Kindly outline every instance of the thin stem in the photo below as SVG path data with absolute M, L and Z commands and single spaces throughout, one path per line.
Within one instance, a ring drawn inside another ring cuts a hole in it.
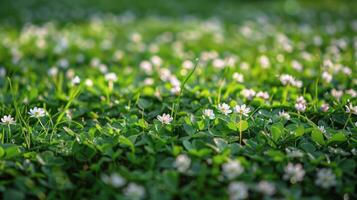
M 10 124 L 8 124 L 8 143 L 10 141 L 11 135 L 11 131 Z
M 239 139 L 240 141 L 240 145 L 242 145 L 242 122 L 241 124 L 242 119 L 242 115 L 240 115 L 239 127 L 240 135 Z
M 193 74 L 195 71 L 199 63 L 199 59 L 196 59 L 196 63 L 193 69 L 192 70 L 187 76 L 183 82 L 181 86 L 180 92 L 178 97 L 176 98 L 175 105 L 174 104 L 173 108 L 175 111 L 174 115 L 173 119 L 174 117 L 174 122 L 176 121 L 176 117 L 177 113 L 179 110 L 180 105 L 181 97 L 183 94 L 185 87 L 185 86 L 187 82 Z
M 349 113 L 348 118 L 346 121 L 346 123 L 344 125 L 343 129 L 344 131 L 347 125 L 350 120 L 351 116 L 351 113 Z
M 46 134 L 47 137 L 48 131 L 47 130 L 40 119 L 39 117 L 38 120 L 40 124 L 44 130 Z

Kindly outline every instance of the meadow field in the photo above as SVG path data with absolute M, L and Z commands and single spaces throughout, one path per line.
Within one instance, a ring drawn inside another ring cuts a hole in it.
M 102 0 L 70 0 L 56 1 L 34 0 L 0 0 L 0 200 L 42 199 L 197 200 L 286 199 L 290 200 L 357 199 L 357 1 L 328 0 L 324 1 L 292 0 L 263 1 L 215 0 Z

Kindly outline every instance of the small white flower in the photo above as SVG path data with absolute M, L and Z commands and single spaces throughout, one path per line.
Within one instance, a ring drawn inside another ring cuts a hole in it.
M 203 116 L 208 118 L 212 120 L 213 119 L 215 119 L 215 115 L 213 110 L 211 109 L 207 109 L 203 110 Z
M 48 75 L 52 76 L 56 76 L 58 73 L 58 68 L 56 67 L 51 67 L 48 71 Z
M 231 110 L 229 105 L 225 103 L 221 104 L 219 104 L 218 107 L 219 110 L 222 114 L 227 115 L 233 112 L 231 111 L 233 110 Z
M 88 87 L 92 87 L 93 85 L 93 81 L 90 79 L 86 79 L 85 81 L 85 85 Z
M 302 67 L 301 63 L 296 60 L 293 60 L 291 63 L 292 67 L 296 70 L 298 71 L 302 71 L 303 67 Z
M 33 107 L 35 108 L 31 109 L 30 110 L 28 113 L 30 116 L 30 117 L 39 118 L 44 117 L 46 115 L 46 111 L 42 108 Z
M 112 72 L 110 73 L 105 74 L 105 80 L 110 82 L 114 82 L 117 81 L 118 78 L 116 74 Z
M 179 155 L 176 159 L 174 163 L 174 165 L 177 169 L 178 171 L 182 173 L 186 172 L 189 168 L 191 163 L 191 159 L 186 155 L 184 154 L 180 154 L 182 155 Z
M 332 79 L 332 75 L 329 73 L 325 71 L 322 73 L 322 78 L 326 83 L 330 83 Z
M 270 67 L 270 62 L 268 57 L 264 55 L 263 55 L 259 57 L 259 61 L 260 65 L 263 69 L 266 69 Z
M 329 109 L 329 104 L 325 103 L 323 104 L 322 104 L 320 108 L 322 110 L 320 111 L 327 112 Z
M 81 79 L 77 76 L 75 76 L 72 80 L 72 82 L 71 80 L 72 85 L 76 85 L 80 84 Z
M 103 174 L 101 177 L 102 181 L 107 184 L 112 186 L 118 188 L 124 185 L 125 185 L 126 181 L 122 176 L 116 173 L 114 173 L 109 176 Z
M 249 100 L 251 100 L 256 94 L 256 92 L 252 89 L 243 89 L 241 92 L 242 95 Z
M 231 182 L 228 187 L 229 199 L 232 200 L 237 200 L 246 199 L 248 196 L 248 189 L 246 185 L 242 182 Z
M 264 194 L 269 196 L 273 195 L 276 191 L 276 188 L 274 184 L 270 182 L 266 181 L 260 181 L 258 184 L 257 189 Z
M 140 68 L 147 74 L 149 75 L 152 74 L 153 70 L 152 64 L 148 61 L 142 61 L 140 64 Z
M 333 173 L 331 169 L 320 169 L 317 174 L 317 179 L 315 180 L 315 184 L 325 189 L 327 189 L 336 185 L 336 177 Z
M 174 95 L 179 95 L 181 91 L 181 87 L 179 86 L 175 86 L 171 88 L 170 93 Z
M 290 85 L 298 88 L 302 87 L 302 81 L 298 80 L 296 80 L 293 76 L 286 74 L 281 74 L 279 78 L 282 84 L 285 85 Z
M 223 165 L 222 167 L 224 176 L 231 180 L 232 179 L 236 178 L 238 176 L 242 173 L 243 173 L 244 169 L 240 162 L 237 160 L 230 160 L 230 161 L 224 164 Z
M 303 96 L 299 96 L 296 101 L 295 108 L 296 110 L 300 112 L 304 112 L 306 109 L 306 101 Z
M 124 190 L 124 194 L 130 199 L 135 200 L 139 200 L 144 198 L 145 196 L 145 189 L 144 187 L 134 183 L 130 183 Z
M 326 133 L 325 127 L 323 126 L 318 126 L 318 128 L 322 133 Z
M 149 86 L 154 84 L 154 79 L 152 78 L 146 78 L 143 82 L 145 86 Z
M 239 114 L 241 115 L 248 116 L 248 115 L 250 112 L 250 108 L 248 107 L 244 104 L 242 105 L 236 105 L 234 108 L 234 112 Z
M 353 106 L 351 103 L 347 106 L 346 104 L 345 108 L 346 106 L 346 113 L 349 113 L 357 115 L 357 106 Z
M 352 89 L 348 89 L 350 90 L 346 90 L 347 95 L 348 94 L 353 98 L 357 97 L 357 93 L 356 90 Z
M 244 82 L 244 76 L 242 74 L 235 72 L 233 75 L 233 79 L 238 82 L 240 83 Z
M 164 114 L 160 116 L 159 114 L 157 117 L 157 118 L 162 124 L 166 124 L 166 125 L 170 124 L 173 119 L 169 114 L 164 113 Z
M 16 122 L 12 116 L 10 115 L 6 115 L 1 118 L 1 122 L 5 125 L 12 125 L 16 123 Z
M 287 120 L 290 120 L 291 117 L 290 117 L 289 113 L 284 111 L 280 111 L 279 113 L 279 117 L 283 118 Z
M 339 99 L 343 96 L 343 91 L 341 90 L 332 89 L 331 92 L 331 94 L 334 98 Z
M 256 95 L 256 97 L 261 98 L 265 100 L 268 100 L 270 96 L 269 96 L 268 92 L 259 91 Z
M 283 177 L 285 180 L 289 180 L 292 184 L 294 184 L 303 180 L 305 173 L 305 172 L 302 165 L 301 164 L 297 164 L 295 165 L 291 163 L 289 163 L 284 169 L 285 173 Z

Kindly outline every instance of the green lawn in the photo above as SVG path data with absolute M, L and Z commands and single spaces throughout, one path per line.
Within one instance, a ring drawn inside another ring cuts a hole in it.
M 151 199 L 155 200 L 184 199 L 232 200 L 247 199 L 357 199 L 357 12 L 357 1 L 268 1 L 158 0 L 154 1 L 122 0 L 84 1 L 2 0 L 0 9 L 0 199 L 124 199 L 128 200 Z

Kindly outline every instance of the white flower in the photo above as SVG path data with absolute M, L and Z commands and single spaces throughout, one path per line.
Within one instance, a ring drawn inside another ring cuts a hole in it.
M 205 109 L 204 111 L 203 109 L 203 113 L 204 117 L 207 117 L 212 120 L 213 119 L 215 119 L 215 115 L 213 110 L 209 109 Z
M 118 80 L 116 79 L 118 79 L 116 74 L 112 72 L 110 73 L 105 74 L 105 80 L 110 82 L 114 82 Z
M 291 117 L 290 117 L 289 113 L 288 113 L 284 111 L 280 111 L 279 113 L 279 117 L 283 118 L 287 120 L 290 120 Z
M 28 113 L 30 116 L 30 117 L 39 118 L 44 117 L 46 115 L 46 111 L 42 108 L 33 107 L 35 108 L 31 109 L 30 110 Z
M 257 189 L 264 194 L 269 196 L 273 195 L 276 191 L 275 185 L 273 183 L 266 181 L 260 181 L 258 184 Z
M 152 64 L 148 61 L 143 61 L 140 63 L 140 67 L 145 73 L 150 75 L 151 73 L 152 75 L 153 69 Z
M 332 75 L 325 71 L 322 73 L 322 78 L 326 83 L 330 83 L 332 79 Z
M 218 107 L 219 110 L 222 114 L 227 115 L 233 112 L 231 111 L 233 110 L 231 110 L 229 105 L 225 103 L 221 104 L 219 104 Z
M 334 98 L 339 99 L 342 97 L 343 93 L 343 91 L 341 90 L 332 89 L 331 92 L 331 94 Z
M 346 113 L 349 113 L 357 115 L 357 106 L 353 106 L 351 103 L 347 106 L 346 104 L 345 108 L 346 106 Z
M 301 164 L 297 164 L 295 165 L 291 163 L 289 163 L 284 169 L 285 173 L 283 177 L 285 180 L 289 180 L 292 184 L 294 184 L 303 180 L 305 173 L 305 172 L 302 165 Z
M 246 185 L 244 183 L 240 182 L 231 182 L 228 187 L 229 199 L 232 200 L 237 200 L 246 199 L 248 196 L 248 189 Z
M 286 74 L 281 74 L 279 78 L 282 84 L 285 85 L 290 85 L 298 88 L 302 87 L 302 81 L 298 80 L 296 80 L 293 76 Z
M 265 100 L 268 100 L 270 96 L 269 96 L 268 92 L 259 91 L 256 95 L 256 97 L 261 98 Z
M 270 66 L 270 62 L 268 57 L 264 55 L 263 55 L 259 57 L 259 61 L 260 65 L 263 69 L 269 68 Z
M 181 87 L 179 86 L 175 86 L 170 89 L 170 93 L 174 95 L 179 95 L 181 90 Z
M 238 82 L 240 83 L 244 82 L 244 76 L 242 74 L 235 72 L 233 75 L 233 79 Z
M 166 125 L 170 124 L 173 119 L 169 114 L 164 113 L 162 116 L 158 115 L 157 118 L 162 124 L 166 124 Z
M 56 67 L 52 67 L 48 70 L 48 74 L 51 76 L 56 76 L 58 73 L 58 68 Z
M 298 71 L 302 71 L 303 67 L 302 67 L 301 63 L 295 60 L 294 59 L 291 63 L 292 67 L 296 70 Z
M 333 173 L 331 169 L 320 169 L 317 174 L 317 179 L 315 180 L 315 184 L 323 188 L 327 189 L 336 185 L 336 177 Z
M 234 107 L 234 111 L 235 113 L 239 113 L 241 115 L 248 116 L 248 115 L 250 112 L 250 108 L 248 107 L 244 104 L 242 105 L 237 105 Z
M 124 193 L 129 199 L 135 200 L 139 200 L 144 198 L 145 196 L 145 189 L 144 187 L 134 183 L 131 183 L 125 188 Z
M 146 78 L 143 82 L 145 86 L 149 86 L 154 84 L 154 79 L 152 78 Z
M 174 163 L 174 165 L 177 169 L 178 171 L 182 173 L 186 172 L 189 168 L 191 163 L 191 159 L 186 155 L 184 154 L 180 154 L 182 155 L 179 155 L 176 159 Z
M 93 81 L 90 79 L 86 79 L 85 81 L 85 85 L 88 87 L 92 87 L 93 85 Z
M 326 133 L 325 127 L 323 126 L 318 126 L 318 128 L 322 133 Z
M 243 89 L 241 92 L 242 95 L 246 98 L 250 100 L 255 96 L 256 92 L 252 89 Z
M 236 178 L 238 176 L 242 173 L 243 173 L 244 169 L 240 162 L 237 160 L 230 160 L 230 161 L 224 164 L 223 165 L 222 167 L 224 176 L 231 180 L 232 179 Z
M 6 115 L 1 118 L 1 122 L 5 125 L 12 125 L 16 123 L 16 122 L 12 116 L 10 115 Z
M 357 97 L 357 92 L 353 89 L 348 89 L 350 90 L 346 90 L 347 95 L 348 94 L 353 98 Z
M 125 185 L 126 181 L 122 176 L 116 173 L 111 174 L 110 176 L 104 175 L 101 176 L 103 182 L 109 185 L 113 185 L 111 186 L 118 188 L 124 185 Z
M 322 104 L 320 108 L 322 110 L 320 111 L 327 112 L 329 109 L 329 104 L 325 103 L 323 104 Z
M 300 112 L 304 112 L 306 109 L 306 99 L 305 101 L 304 97 L 301 96 L 297 98 L 295 106 L 295 109 Z
M 71 80 L 72 85 L 76 85 L 80 84 L 81 79 L 77 76 L 75 76 L 72 80 L 72 82 Z
M 225 67 L 226 65 L 225 61 L 223 59 L 217 58 L 215 59 L 214 59 L 212 64 L 214 65 L 212 66 L 218 69 L 221 69 Z

